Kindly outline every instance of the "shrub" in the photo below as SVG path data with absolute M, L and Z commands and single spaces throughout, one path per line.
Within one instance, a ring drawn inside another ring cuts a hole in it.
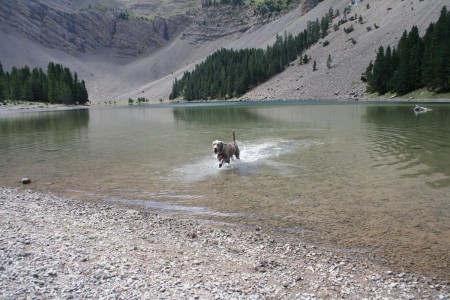
M 302 60 L 303 64 L 307 64 L 308 63 L 310 59 L 306 53 L 305 55 L 304 55 Z
M 344 28 L 344 32 L 347 34 L 352 32 L 353 30 L 354 32 L 354 28 L 352 24 L 350 27 Z
M 126 20 L 130 19 L 129 18 L 129 13 L 125 11 L 126 12 L 121 12 L 119 15 L 119 19 Z
M 346 23 L 347 22 L 349 21 L 346 19 L 341 19 L 338 21 L 338 25 L 341 25 Z

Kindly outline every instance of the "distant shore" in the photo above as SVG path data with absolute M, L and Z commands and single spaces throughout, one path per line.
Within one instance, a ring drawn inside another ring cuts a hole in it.
M 379 98 L 343 99 L 248 99 L 240 98 L 225 100 L 204 100 L 196 101 L 174 100 L 149 100 L 148 102 L 140 104 L 135 103 L 131 105 L 126 101 L 112 102 L 108 102 L 102 101 L 98 102 L 94 102 L 88 105 L 75 105 L 53 104 L 48 104 L 32 102 L 29 102 L 17 104 L 9 104 L 5 105 L 0 103 L 0 113 L 5 112 L 28 111 L 55 111 L 81 109 L 86 109 L 94 107 L 127 106 L 135 107 L 134 106 L 158 105 L 199 103 L 206 103 L 249 102 L 288 102 L 321 101 L 327 101 L 339 103 L 368 103 L 372 102 L 377 103 L 420 103 L 450 103 L 450 98 L 420 99 L 395 98 Z
M 52 111 L 65 110 L 82 109 L 86 109 L 90 106 L 82 105 L 75 105 L 53 104 L 48 104 L 32 102 L 16 104 L 10 104 L 4 105 L 0 104 L 0 112 L 25 111 Z
M 332 299 L 342 298 L 355 299 L 450 299 L 450 286 L 445 280 L 383 267 L 374 260 L 355 256 L 350 253 L 333 251 L 284 237 L 273 236 L 264 228 L 244 228 L 231 224 L 206 223 L 166 212 L 59 198 L 51 194 L 44 194 L 24 189 L 0 187 L 0 299 L 16 299 L 24 297 L 52 299 L 66 298 L 165 299 Z

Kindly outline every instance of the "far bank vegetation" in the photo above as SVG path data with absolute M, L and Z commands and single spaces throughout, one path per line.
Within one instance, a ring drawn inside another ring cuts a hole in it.
M 0 62 L 0 101 L 10 100 L 15 101 L 26 101 L 61 104 L 86 104 L 89 100 L 84 80 L 79 80 L 76 72 L 72 73 L 69 68 L 50 62 L 47 68 L 47 73 L 40 68 L 35 68 L 31 70 L 27 65 L 21 68 L 13 67 L 10 72 L 4 71 Z

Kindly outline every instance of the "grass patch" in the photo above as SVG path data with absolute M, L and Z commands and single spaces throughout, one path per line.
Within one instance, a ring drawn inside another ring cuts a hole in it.
M 142 20 L 153 21 L 156 17 L 157 16 L 153 16 L 140 14 L 131 13 L 128 17 L 129 20 Z
M 409 98 L 418 99 L 449 99 L 450 101 L 450 92 L 448 93 L 437 93 L 430 91 L 429 91 L 425 88 L 423 88 L 401 96 L 397 96 L 396 93 L 389 92 L 383 95 L 379 95 L 378 93 L 374 93 L 368 94 L 368 98 L 377 98 L 381 97 L 386 99 L 387 100 L 392 99 L 390 98 L 399 99 L 411 99 Z
M 401 98 L 406 98 L 425 99 L 434 99 L 445 98 L 450 99 L 450 92 L 446 93 L 437 93 L 430 91 L 425 88 L 424 88 L 412 92 L 405 95 L 401 96 Z

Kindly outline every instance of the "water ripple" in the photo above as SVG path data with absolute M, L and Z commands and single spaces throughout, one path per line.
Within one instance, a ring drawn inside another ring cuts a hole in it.
M 232 217 L 243 216 L 239 213 L 227 213 L 211 210 L 204 207 L 192 206 L 186 206 L 171 204 L 166 202 L 162 202 L 147 200 L 133 200 L 114 197 L 103 197 L 104 200 L 108 202 L 112 202 L 133 205 L 140 206 L 148 208 L 164 210 L 176 211 L 180 211 L 195 215 L 208 215 L 222 217 Z M 184 198 L 186 195 L 170 195 L 173 197 L 180 197 Z

